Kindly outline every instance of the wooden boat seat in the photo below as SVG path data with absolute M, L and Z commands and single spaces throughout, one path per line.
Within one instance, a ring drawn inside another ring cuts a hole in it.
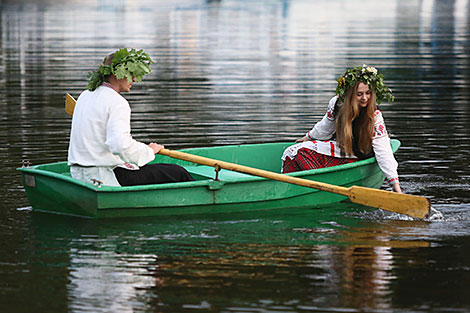
M 215 179 L 216 175 L 216 172 L 214 168 L 209 166 L 185 166 L 185 169 L 191 174 L 193 174 L 201 176 L 206 178 Z M 251 177 L 252 175 L 236 172 L 223 169 L 222 168 L 219 172 L 218 177 L 219 180 L 227 180 L 243 178 L 247 177 Z M 193 177 L 196 178 L 197 180 L 197 177 Z

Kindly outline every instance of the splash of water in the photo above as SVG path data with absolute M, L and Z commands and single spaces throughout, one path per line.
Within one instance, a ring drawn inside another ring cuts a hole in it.
M 444 221 L 444 217 L 442 213 L 438 210 L 434 208 L 431 207 L 429 215 L 429 217 L 425 219 L 431 221 Z
M 431 207 L 430 211 L 429 216 L 423 219 L 418 218 L 414 218 L 405 214 L 395 213 L 383 210 L 365 211 L 358 212 L 357 215 L 363 218 L 375 220 L 389 220 L 412 221 L 445 221 L 444 215 L 440 211 L 436 209 Z

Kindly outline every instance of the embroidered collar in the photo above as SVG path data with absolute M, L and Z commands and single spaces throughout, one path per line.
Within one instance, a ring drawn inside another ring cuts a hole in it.
M 112 89 L 118 93 L 119 93 L 113 85 L 107 82 L 103 82 L 101 85 L 105 87 L 111 88 Z

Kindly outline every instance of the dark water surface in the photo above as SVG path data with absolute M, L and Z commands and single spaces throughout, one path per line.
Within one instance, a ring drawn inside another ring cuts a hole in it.
M 468 0 L 444 1 L 316 1 L 298 0 L 284 1 L 94 0 L 24 1 L 0 1 L 0 195 L 0 312 L 470 312 L 470 9 Z M 63 108 L 65 91 L 77 97 L 86 84 L 86 73 L 95 68 L 105 55 L 123 46 L 143 48 L 157 61 L 152 72 L 126 96 L 133 106 L 133 137 L 146 142 L 154 140 L 173 148 L 284 141 L 293 141 L 304 134 L 324 113 L 329 98 L 333 95 L 336 78 L 348 67 L 365 63 L 377 66 L 396 95 L 395 103 L 381 105 L 389 132 L 403 143 L 397 155 L 404 192 L 428 196 L 443 218 L 421 221 L 344 204 L 319 209 L 241 214 L 95 221 L 33 213 L 26 199 L 18 168 L 24 158 L 35 164 L 66 160 L 70 121 Z

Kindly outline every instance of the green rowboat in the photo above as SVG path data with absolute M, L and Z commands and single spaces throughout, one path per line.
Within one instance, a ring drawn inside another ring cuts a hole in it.
M 312 208 L 345 200 L 346 196 L 222 169 L 216 172 L 214 168 L 168 157 L 163 155 L 157 155 L 153 163 L 174 163 L 185 167 L 196 180 L 191 182 L 127 187 L 118 187 L 102 186 L 85 183 L 72 178 L 66 161 L 20 168 L 26 193 L 33 210 L 45 212 L 95 218 L 198 214 L 238 212 L 287 208 Z M 272 143 L 184 149 L 180 150 L 187 153 L 279 173 L 281 167 L 281 156 L 284 150 L 293 143 Z M 355 185 L 379 189 L 385 179 L 374 157 L 348 164 L 327 168 L 291 173 L 286 175 L 347 187 Z M 399 140 L 391 139 L 391 145 L 394 152 L 400 147 Z

